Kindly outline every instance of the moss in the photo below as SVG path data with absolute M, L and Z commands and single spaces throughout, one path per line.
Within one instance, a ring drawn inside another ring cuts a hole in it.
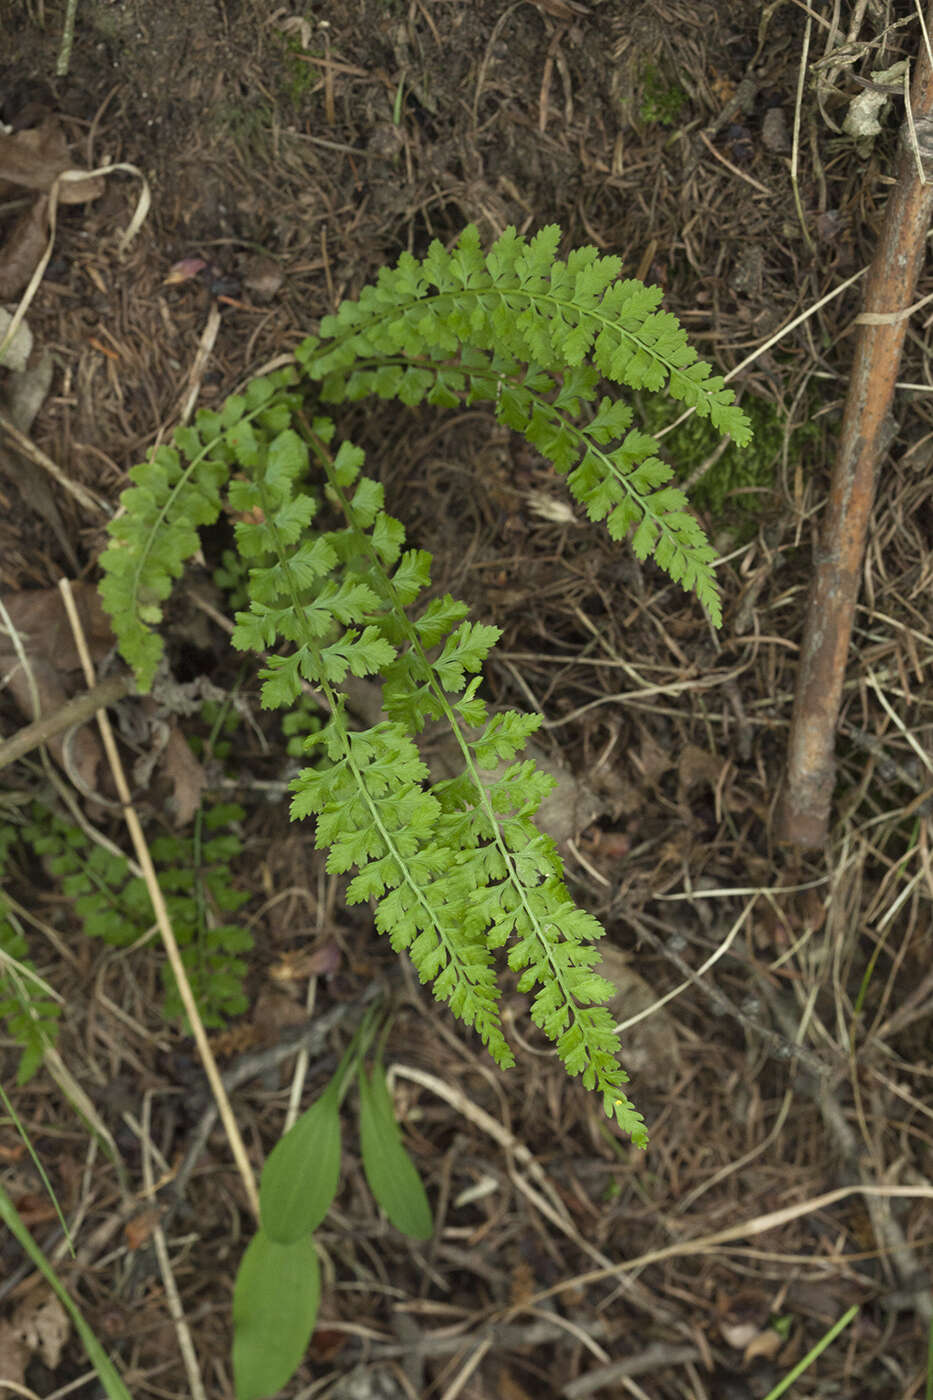
M 783 416 L 771 401 L 746 397 L 741 406 L 753 424 L 753 441 L 743 449 L 730 442 L 716 461 L 688 491 L 692 502 L 711 516 L 716 525 L 733 531 L 739 544 L 754 536 L 763 517 L 772 513 L 777 503 L 775 482 L 783 451 L 785 424 Z M 661 455 L 674 466 L 681 483 L 686 483 L 701 464 L 713 454 L 722 439 L 710 423 L 695 414 L 660 440 Z M 680 415 L 652 394 L 637 397 L 637 421 L 648 433 L 657 434 Z M 792 458 L 821 438 L 823 427 L 810 419 L 791 430 L 788 450 Z
M 642 98 L 639 110 L 640 119 L 647 124 L 658 124 L 668 127 L 674 125 L 687 99 L 687 93 L 677 84 L 668 82 L 657 66 L 652 63 L 646 63 L 641 69 Z

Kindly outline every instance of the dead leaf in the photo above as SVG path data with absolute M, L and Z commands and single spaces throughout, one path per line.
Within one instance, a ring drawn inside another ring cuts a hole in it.
M 760 1289 L 746 1288 L 729 1294 L 721 1292 L 716 1301 L 716 1314 L 719 1331 L 727 1345 L 741 1351 L 752 1345 L 766 1327 L 771 1311 L 771 1297 Z
M 247 263 L 243 277 L 243 284 L 259 301 L 270 300 L 279 290 L 283 281 L 282 271 L 277 262 L 268 256 L 256 255 Z
M 20 1301 L 8 1323 L 12 1333 L 30 1355 L 38 1355 L 46 1366 L 53 1371 L 58 1367 L 65 1344 L 70 1334 L 70 1325 L 67 1313 L 58 1298 L 43 1280 Z
M 30 1359 L 30 1352 L 17 1335 L 11 1323 L 5 1320 L 0 1323 L 0 1376 L 11 1385 L 24 1385 L 26 1367 Z
M 52 480 L 47 473 L 36 470 L 35 465 L 7 442 L 0 445 L 0 471 L 14 483 L 25 505 L 46 521 L 59 543 L 74 572 L 78 573 L 78 565 L 71 537 L 65 528 Z M 0 405 L 7 420 L 24 435 L 28 435 L 36 415 L 47 397 L 52 381 L 54 367 L 51 355 L 45 351 L 37 364 L 19 373 L 8 375 L 0 397 Z
M 124 1226 L 124 1236 L 129 1250 L 134 1251 L 140 1248 L 148 1242 L 159 1219 L 159 1211 L 155 1207 L 139 1213 Z
M 313 948 L 292 950 L 284 954 L 278 962 L 269 969 L 269 976 L 274 982 L 285 983 L 304 981 L 313 976 L 332 976 L 341 968 L 342 956 L 339 944 L 333 939 L 327 939 Z
M 16 1197 L 14 1202 L 17 1212 L 27 1226 L 47 1223 L 58 1218 L 54 1203 L 46 1196 L 28 1192 Z
M 235 1026 L 211 1036 L 209 1042 L 214 1055 L 219 1059 L 228 1059 L 257 1047 L 261 1042 L 261 1035 L 255 1027 L 248 1024 Z
M 785 1340 L 775 1328 L 769 1326 L 757 1334 L 746 1346 L 743 1355 L 743 1362 L 747 1365 L 752 1361 L 759 1358 L 770 1360 L 775 1358 L 783 1345 Z
M 30 367 L 8 377 L 3 398 L 5 416 L 23 435 L 28 435 L 35 419 L 50 390 L 54 372 L 54 361 L 48 350 L 43 352 L 37 363 Z M 36 475 L 34 466 L 31 471 Z
M 654 1011 L 622 1034 L 624 1066 L 634 1076 L 650 1074 L 652 1090 L 660 1093 L 672 1085 L 680 1072 L 681 1058 L 679 1041 L 674 1021 L 664 1008 Z M 654 1006 L 659 995 L 633 968 L 627 954 L 602 939 L 600 945 L 601 961 L 593 970 L 616 987 L 616 994 L 608 1004 L 608 1009 L 616 1022 L 624 1022 Z
M 176 827 L 183 827 L 193 819 L 200 807 L 203 793 L 207 784 L 207 777 L 203 767 L 193 753 L 180 728 L 172 724 L 161 758 L 161 772 L 172 782 L 173 794 L 167 803 Z
M 12 339 L 0 355 L 0 364 L 15 375 L 21 374 L 26 368 L 33 346 L 33 335 L 27 323 L 22 320 L 14 333 Z M 4 344 L 13 318 L 12 314 L 4 308 L 0 308 L 0 345 Z M 0 295 L 4 294 L 0 287 Z
M 44 252 L 49 235 L 48 224 L 48 197 L 40 194 L 18 218 L 7 235 L 0 250 L 0 298 L 7 300 L 14 298 L 27 286 Z
M 349 1339 L 349 1334 L 341 1330 L 323 1327 L 316 1327 L 312 1335 L 308 1353 L 309 1359 L 319 1364 L 331 1364 L 346 1345 Z
M 710 752 L 688 743 L 682 750 L 678 764 L 678 784 L 680 801 L 684 802 L 691 788 L 700 783 L 708 783 L 713 789 L 717 787 L 727 760 L 717 754 Z
M 0 130 L 0 181 L 6 181 L 7 189 L 0 192 L 9 195 L 10 187 L 25 188 L 48 193 L 63 171 L 75 169 L 68 152 L 67 142 L 57 117 L 53 115 L 45 119 L 39 126 L 10 134 Z M 58 200 L 63 204 L 81 203 L 99 197 L 104 188 L 103 176 L 90 176 L 81 180 L 60 182 Z
M 191 280 L 207 267 L 205 260 L 198 257 L 188 257 L 173 264 L 163 281 L 163 286 L 178 285 Z

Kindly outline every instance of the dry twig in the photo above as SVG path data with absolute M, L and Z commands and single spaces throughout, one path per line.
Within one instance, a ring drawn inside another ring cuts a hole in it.
M 888 203 L 882 236 L 869 275 L 840 439 L 802 646 L 784 787 L 777 818 L 778 837 L 806 849 L 820 848 L 826 838 L 834 780 L 834 738 L 878 468 L 896 432 L 890 412 L 914 290 L 923 260 L 933 199 L 933 68 L 925 51 L 921 57 L 911 91 L 912 132 L 905 122 L 897 166 L 897 180 Z M 933 23 L 933 6 L 928 7 L 927 28 Z

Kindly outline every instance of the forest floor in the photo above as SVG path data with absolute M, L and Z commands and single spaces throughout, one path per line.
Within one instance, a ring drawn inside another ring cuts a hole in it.
M 30 368 L 45 363 L 29 440 L 68 480 L 91 493 L 80 501 L 0 434 L 0 602 L 36 594 L 31 657 L 52 697 L 84 689 L 78 671 L 64 673 L 53 591 L 62 576 L 94 584 L 107 525 L 130 468 L 167 437 L 191 403 L 210 406 L 288 353 L 346 298 L 407 249 L 420 256 L 469 222 L 485 239 L 559 222 L 568 248 L 585 242 L 622 256 L 625 273 L 661 287 L 699 352 L 732 380 L 757 440 L 744 455 L 694 421 L 661 439 L 723 559 L 724 624 L 716 633 L 694 599 L 565 505 L 562 482 L 525 443 L 480 409 L 447 415 L 373 402 L 340 412 L 340 430 L 365 449 L 390 510 L 433 557 L 437 589 L 461 597 L 501 631 L 487 692 L 496 702 L 545 714 L 538 740 L 587 784 L 588 802 L 564 840 L 569 885 L 606 928 L 632 1096 L 649 1128 L 646 1152 L 635 1150 L 602 1117 L 601 1103 L 570 1080 L 510 997 L 518 1065 L 504 1074 L 376 935 L 366 906 L 348 908 L 306 830 L 288 823 L 289 759 L 221 623 L 231 609 L 214 577 L 230 538 L 212 531 L 165 626 L 173 678 L 216 708 L 164 719 L 162 759 L 142 795 L 147 835 L 189 836 L 201 798 L 238 802 L 241 851 L 229 864 L 254 941 L 246 980 L 248 1010 L 214 1036 L 256 1171 L 283 1130 L 292 1060 L 274 1060 L 288 1031 L 313 1013 L 346 1012 L 309 1064 L 305 1100 L 328 1080 L 347 1043 L 353 1012 L 371 982 L 392 1000 L 386 1058 L 405 1139 L 426 1182 L 437 1230 L 427 1246 L 390 1228 L 366 1194 L 357 1143 L 349 1133 L 338 1200 L 317 1235 L 327 1264 L 320 1323 L 287 1397 L 637 1397 L 648 1400 L 761 1400 L 853 1308 L 846 1326 L 788 1392 L 799 1397 L 927 1397 L 933 1247 L 933 476 L 930 468 L 930 318 L 912 320 L 898 394 L 897 436 L 882 470 L 838 733 L 838 789 L 827 850 L 808 857 L 771 834 L 795 687 L 794 670 L 846 383 L 861 285 L 817 305 L 871 262 L 887 196 L 904 102 L 880 112 L 880 134 L 855 139 L 841 129 L 871 75 L 920 53 L 916 7 L 905 0 L 827 7 L 825 18 L 798 0 L 80 0 L 67 77 L 56 77 L 65 7 L 59 0 L 9 0 L 0 6 L 0 117 L 16 131 L 55 121 L 80 169 L 120 162 L 93 198 L 60 206 L 52 255 L 26 315 L 34 341 Z M 232 1280 L 250 1227 L 248 1206 L 222 1133 L 190 1156 L 208 1101 L 193 1047 L 177 1021 L 163 1018 L 157 938 L 130 949 L 86 939 L 72 902 L 36 857 L 10 854 L 2 883 L 25 922 L 31 957 L 62 1001 L 60 1055 L 88 1102 L 83 1122 L 47 1067 L 15 1089 L 17 1053 L 8 1039 L 2 1077 L 20 1123 L 0 1123 L 0 1180 L 138 1399 L 192 1395 L 154 1237 L 159 1222 L 207 1397 L 229 1397 Z M 12 1236 L 0 1243 L 0 1393 L 97 1396 L 77 1338 L 41 1342 L 36 1321 L 47 1299 Z M 3 771 L 3 822 L 15 830 L 36 801 L 128 848 L 118 813 L 94 801 L 94 750 L 74 757 L 85 791 L 36 753 Z M 29 201 L 7 193 L 0 289 L 11 307 L 24 291 L 12 230 Z M 219 696 L 237 692 L 240 725 L 226 751 L 209 743 Z M 28 696 L 0 695 L 6 737 L 33 717 Z M 71 1255 L 21 1127 L 68 1220 L 78 1257 Z M 196 748 L 210 781 L 193 795 L 183 756 Z M 643 423 L 657 433 L 677 416 L 640 403 Z M 120 245 L 143 190 L 151 201 L 128 248 Z M 150 1153 L 159 1187 L 147 1195 L 142 1160 Z M 20 402 L 10 376 L 1 387 L 8 416 Z

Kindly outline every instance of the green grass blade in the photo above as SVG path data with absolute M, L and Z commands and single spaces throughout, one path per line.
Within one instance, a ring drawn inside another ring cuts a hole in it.
M 820 1340 L 767 1395 L 764 1400 L 778 1400 L 790 1387 L 812 1364 L 819 1356 L 857 1315 L 859 1310 L 858 1306 L 853 1305 L 824 1335 Z
M 56 1294 L 71 1318 L 100 1381 L 104 1388 L 109 1400 L 133 1400 L 96 1336 L 84 1319 L 79 1310 L 20 1217 L 6 1191 L 0 1185 L 0 1217 Z

